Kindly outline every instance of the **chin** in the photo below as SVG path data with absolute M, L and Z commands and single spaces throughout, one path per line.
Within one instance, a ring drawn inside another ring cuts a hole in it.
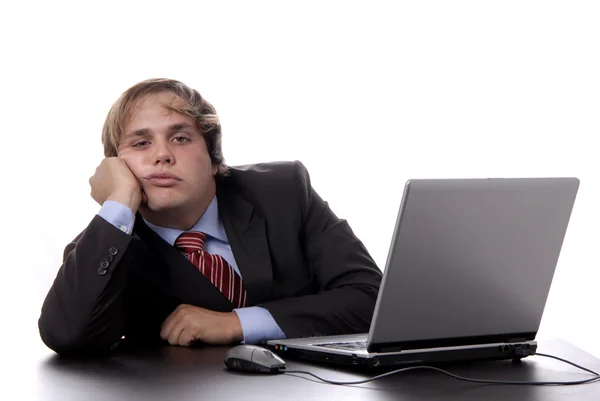
M 144 205 L 144 209 L 153 212 L 164 212 L 172 210 L 177 208 L 184 204 L 183 200 L 179 199 L 168 198 L 162 197 L 148 197 L 148 202 Z
M 173 203 L 160 202 L 156 202 L 148 201 L 148 202 L 144 207 L 145 210 L 155 213 L 166 212 L 174 209 L 178 206 L 177 205 Z

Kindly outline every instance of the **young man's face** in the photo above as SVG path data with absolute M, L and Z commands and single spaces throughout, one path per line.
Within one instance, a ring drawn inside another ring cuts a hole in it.
M 212 164 L 205 141 L 192 118 L 168 109 L 164 105 L 180 106 L 184 103 L 182 99 L 169 92 L 164 92 L 146 96 L 139 100 L 125 124 L 117 155 L 124 160 L 141 183 L 148 200 L 146 205 L 140 205 L 140 210 L 156 214 L 165 213 L 193 213 L 193 209 L 202 205 L 207 206 L 215 192 L 214 176 L 217 170 Z

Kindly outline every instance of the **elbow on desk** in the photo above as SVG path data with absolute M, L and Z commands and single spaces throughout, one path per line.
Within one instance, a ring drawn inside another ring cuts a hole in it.
M 43 314 L 38 321 L 38 327 L 41 339 L 45 345 L 53 351 L 62 356 L 71 356 L 69 357 L 100 355 L 105 354 L 112 350 L 119 341 L 120 336 L 113 341 L 107 340 L 104 336 L 93 338 L 85 334 L 84 330 L 68 330 L 65 326 L 61 327 L 54 322 L 47 322 Z

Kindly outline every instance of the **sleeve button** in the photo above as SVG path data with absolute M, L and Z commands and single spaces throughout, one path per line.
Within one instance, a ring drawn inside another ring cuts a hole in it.
M 99 267 L 97 271 L 98 274 L 102 276 L 106 275 L 107 271 L 107 269 L 100 267 Z
M 109 254 L 115 256 L 113 255 L 117 255 L 118 251 L 119 250 L 115 247 L 110 247 L 109 250 Z
M 110 263 L 108 262 L 110 261 L 104 260 L 100 263 L 100 267 L 98 268 L 106 270 L 108 267 Z

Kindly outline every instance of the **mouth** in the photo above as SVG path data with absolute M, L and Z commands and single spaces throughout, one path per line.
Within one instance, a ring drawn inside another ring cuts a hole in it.
M 160 187 L 168 187 L 173 186 L 182 181 L 179 177 L 173 174 L 169 173 L 153 173 L 144 177 L 145 181 L 152 185 Z

